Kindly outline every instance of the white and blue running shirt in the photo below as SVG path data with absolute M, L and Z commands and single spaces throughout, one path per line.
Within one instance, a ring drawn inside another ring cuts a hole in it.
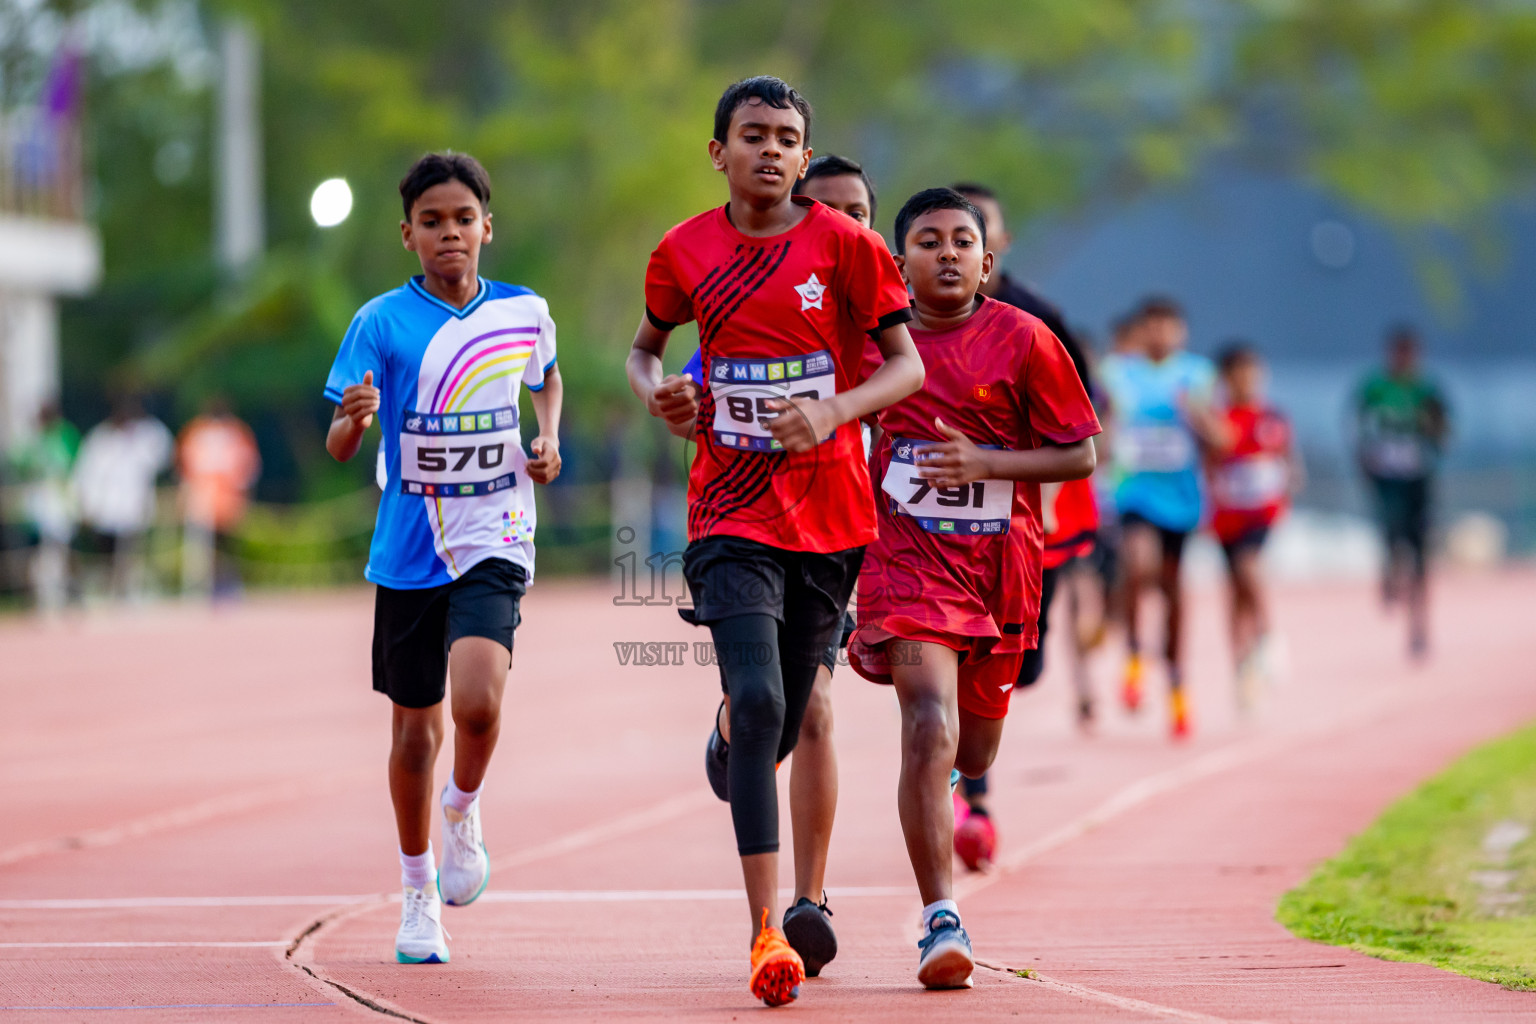
M 420 589 L 449 583 L 486 558 L 500 557 L 522 566 L 532 580 L 534 564 L 535 503 L 520 437 L 518 406 L 520 384 L 538 392 L 556 359 L 556 335 L 546 301 L 526 288 L 481 279 L 478 296 L 460 310 L 429 294 L 419 276 L 365 304 L 352 320 L 324 387 L 327 400 L 340 405 L 345 387 L 360 383 L 369 369 L 381 394 L 377 417 L 382 429 L 386 479 L 364 577 L 373 583 L 395 589 Z

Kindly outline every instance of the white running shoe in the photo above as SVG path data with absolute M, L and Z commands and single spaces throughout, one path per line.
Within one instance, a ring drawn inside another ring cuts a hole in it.
M 449 963 L 450 956 L 446 940 L 449 936 L 440 923 L 441 907 L 436 887 L 426 891 L 407 885 L 402 890 L 402 918 L 395 945 L 397 962 L 404 964 L 435 963 Z
M 445 903 L 455 906 L 465 906 L 477 899 L 487 886 L 489 879 L 489 857 L 483 842 L 479 814 L 479 800 L 478 796 L 468 810 L 462 813 L 447 803 L 442 803 L 444 848 L 439 874 L 438 886 Z M 445 786 L 443 796 L 448 792 Z

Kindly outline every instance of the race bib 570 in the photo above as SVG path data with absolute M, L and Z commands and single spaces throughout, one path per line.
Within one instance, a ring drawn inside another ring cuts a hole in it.
M 774 399 L 826 399 L 836 393 L 835 365 L 829 352 L 824 350 L 796 357 L 779 359 L 712 357 L 709 386 L 716 404 L 712 430 L 714 442 L 726 447 L 760 451 L 782 451 L 782 446 L 771 434 L 767 424 L 781 413 L 768 405 Z
M 952 487 L 936 487 L 917 473 L 921 449 L 936 442 L 895 437 L 891 442 L 891 457 L 881 488 L 890 498 L 899 513 L 914 517 L 925 532 L 965 536 L 1001 535 L 1009 532 L 1014 490 L 1013 481 L 986 479 Z
M 401 488 L 407 494 L 438 497 L 471 497 L 514 488 L 516 480 L 512 471 L 513 453 L 519 444 L 517 407 L 448 414 L 405 412 L 400 426 Z

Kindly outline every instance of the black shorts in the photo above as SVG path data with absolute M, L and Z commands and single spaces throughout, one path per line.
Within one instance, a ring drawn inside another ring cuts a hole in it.
M 1027 687 L 1037 682 L 1043 672 L 1043 656 L 1049 624 L 1049 617 L 1059 579 L 1066 567 L 1072 564 L 1070 560 L 1061 566 L 1042 569 L 1038 619 L 1038 640 L 1035 648 L 1024 651 L 1016 684 L 1016 689 Z
M 1180 562 L 1189 532 L 1173 530 L 1160 526 L 1136 512 L 1128 512 L 1121 515 L 1122 533 L 1133 527 L 1142 526 L 1156 531 L 1160 542 L 1162 557 L 1166 561 Z
M 863 547 L 828 553 L 788 551 L 748 539 L 725 535 L 717 535 L 691 542 L 684 553 L 683 572 L 695 606 L 682 612 L 686 621 L 705 626 L 737 615 L 770 614 L 781 624 L 780 663 L 785 666 L 807 667 L 820 664 L 843 622 L 864 554 Z
M 835 672 L 836 667 L 840 664 L 847 664 L 846 650 L 852 633 L 857 626 L 852 615 L 845 610 L 842 622 L 837 635 L 832 642 L 827 645 L 822 654 L 821 663 L 830 673 Z
M 1236 559 L 1245 553 L 1261 549 L 1266 541 L 1270 530 L 1268 525 L 1250 527 L 1232 540 L 1220 542 L 1229 570 L 1234 569 Z
M 376 588 L 375 622 L 372 649 L 373 688 L 405 708 L 425 708 L 440 703 L 445 696 L 450 645 L 462 637 L 475 636 L 494 640 L 512 651 L 515 628 L 521 623 L 520 602 L 526 591 L 527 574 L 523 567 L 498 557 L 485 559 L 448 584 L 422 589 L 394 589 L 381 586 Z

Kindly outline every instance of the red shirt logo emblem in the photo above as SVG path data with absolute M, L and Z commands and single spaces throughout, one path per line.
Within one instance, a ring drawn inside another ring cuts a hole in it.
M 973 388 L 973 394 L 976 400 L 981 401 L 986 401 L 990 400 L 991 394 L 991 385 L 975 385 Z

